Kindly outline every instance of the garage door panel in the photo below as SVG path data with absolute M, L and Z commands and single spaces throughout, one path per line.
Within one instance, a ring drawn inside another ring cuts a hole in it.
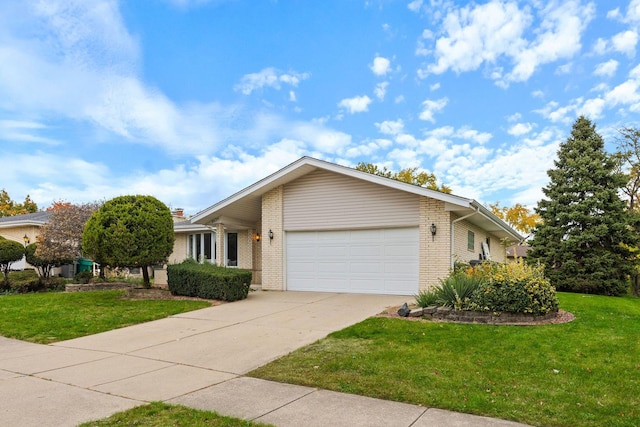
M 317 268 L 318 274 L 334 275 L 337 274 L 344 274 L 348 273 L 349 269 L 349 263 L 344 260 L 340 261 L 325 261 L 317 262 Z
M 404 295 L 412 295 L 418 292 L 418 228 L 403 229 L 357 230 L 342 231 L 288 232 L 286 237 L 287 281 L 287 290 L 310 290 L 361 293 L 380 293 Z
M 333 244 L 326 246 L 318 246 L 317 251 L 318 256 L 325 257 L 330 257 L 334 258 L 345 257 L 348 255 L 348 248 L 343 245 L 341 246 Z

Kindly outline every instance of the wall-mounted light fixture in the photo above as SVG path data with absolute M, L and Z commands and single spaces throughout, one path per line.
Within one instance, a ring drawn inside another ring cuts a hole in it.
M 270 229 L 268 233 L 268 236 L 270 240 L 273 240 L 274 236 L 274 234 L 272 230 Z
M 30 243 L 30 240 L 26 233 L 23 238 L 24 243 L 25 247 Z
M 253 235 L 253 240 L 257 242 L 260 242 L 261 238 L 261 235 L 258 233 L 257 233 Z
M 432 223 L 430 229 L 432 237 L 432 241 L 436 240 L 435 239 L 435 237 L 437 230 L 436 224 Z

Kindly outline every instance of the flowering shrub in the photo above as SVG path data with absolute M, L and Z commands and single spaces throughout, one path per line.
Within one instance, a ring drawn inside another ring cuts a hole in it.
M 475 267 L 457 268 L 437 286 L 421 293 L 415 297 L 417 304 L 422 307 L 429 305 L 449 306 L 457 310 L 468 310 L 498 313 L 521 313 L 539 316 L 558 310 L 558 302 L 554 288 L 544 276 L 542 266 L 536 266 L 525 264 L 521 259 L 514 263 L 506 264 L 491 262 L 485 262 Z
M 542 266 L 536 266 L 525 264 L 521 259 L 514 263 L 508 264 L 499 264 L 495 263 L 480 267 L 476 274 L 484 276 L 487 280 L 482 281 L 472 296 L 469 309 L 477 311 L 494 312 L 523 313 L 535 315 L 543 315 L 558 309 L 558 301 L 555 293 L 555 289 L 544 276 Z

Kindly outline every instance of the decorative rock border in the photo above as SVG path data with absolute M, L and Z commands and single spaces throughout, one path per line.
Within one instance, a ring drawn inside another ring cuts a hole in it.
M 421 317 L 453 322 L 468 323 L 501 324 L 530 324 L 534 322 L 549 320 L 557 317 L 558 311 L 553 311 L 541 316 L 537 316 L 519 313 L 505 313 L 495 314 L 491 312 L 484 312 L 457 310 L 447 307 L 430 306 L 430 307 L 412 309 L 409 313 L 408 317 Z
M 132 289 L 136 286 L 130 283 L 108 282 L 103 283 L 76 284 L 69 284 L 65 285 L 65 292 L 79 292 L 97 290 L 125 290 Z

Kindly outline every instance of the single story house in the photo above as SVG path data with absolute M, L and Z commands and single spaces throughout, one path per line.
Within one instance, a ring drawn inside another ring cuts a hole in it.
M 44 211 L 39 212 L 5 217 L 0 217 L 0 236 L 26 245 L 35 241 L 40 228 L 48 222 L 50 216 L 50 212 Z M 20 270 L 26 268 L 27 264 L 24 258 L 22 260 L 14 263 L 10 266 L 14 270 Z
M 435 284 L 448 274 L 454 263 L 488 258 L 504 262 L 506 258 L 505 247 L 523 240 L 522 236 L 477 201 L 370 174 L 310 157 L 305 157 L 196 214 L 187 222 L 175 223 L 176 243 L 169 262 L 179 262 L 188 257 L 229 267 L 245 268 L 254 271 L 254 284 L 261 284 L 263 290 L 287 290 L 412 295 Z

